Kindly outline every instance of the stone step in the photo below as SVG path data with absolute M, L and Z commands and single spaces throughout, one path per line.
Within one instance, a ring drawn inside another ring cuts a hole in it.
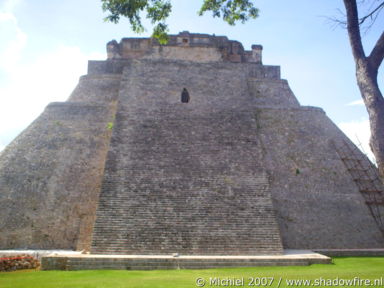
M 150 255 L 146 256 L 140 255 L 136 256 L 130 255 L 92 255 L 70 256 L 47 256 L 42 258 L 42 270 L 97 270 L 101 269 L 126 270 L 144 270 L 177 269 L 197 269 L 220 268 L 246 267 L 269 266 L 301 266 L 313 264 L 330 264 L 332 260 L 328 257 L 308 251 L 298 251 L 294 253 L 285 253 L 279 256 L 190 256 L 182 256 L 176 257 L 168 256 Z
M 110 145 L 94 228 L 91 252 L 129 254 L 171 252 L 177 249 L 179 253 L 194 254 L 204 252 L 211 254 L 227 251 L 231 254 L 242 252 L 253 253 L 268 251 L 282 252 L 282 244 L 269 189 L 268 175 L 263 167 L 263 151 L 256 133 L 257 126 L 254 116 L 254 111 L 225 111 L 217 110 L 205 115 L 199 115 L 174 107 L 155 105 L 151 111 L 124 104 L 126 92 L 132 87 L 123 83 L 122 94 L 119 104 Z M 131 95 L 136 99 L 141 93 Z

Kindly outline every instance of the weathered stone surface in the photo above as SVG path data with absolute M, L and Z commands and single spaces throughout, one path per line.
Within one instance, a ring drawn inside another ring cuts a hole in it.
M 81 102 L 51 103 L 37 120 L 35 121 L 5 149 L 1 155 L 0 162 L 0 248 L 30 248 L 49 249 L 56 248 L 77 249 L 89 248 L 90 240 L 96 207 L 98 200 L 105 159 L 111 133 L 107 126 L 108 121 L 113 121 L 114 107 L 113 101 L 107 104 L 94 104 Z M 107 83 L 109 78 L 100 81 Z
M 223 63 L 214 65 L 179 61 L 134 60 L 123 75 L 114 132 L 106 165 L 105 176 L 93 238 L 93 253 L 129 254 L 179 253 L 186 254 L 273 254 L 282 252 L 281 241 L 268 189 L 268 179 L 263 167 L 262 152 L 259 142 L 252 104 L 256 106 L 247 89 L 247 70 L 237 64 Z M 180 102 L 183 88 L 187 88 L 191 96 L 188 104 Z
M 219 255 L 211 256 L 206 255 L 202 256 L 181 255 L 177 257 L 169 255 L 83 255 L 77 256 L 71 255 L 51 256 L 43 256 L 41 270 L 100 270 L 113 269 L 128 270 L 193 269 L 224 268 L 266 266 L 302 266 L 314 264 L 331 264 L 331 258 L 309 251 L 285 250 L 283 255 L 269 255 L 257 256 L 253 255 L 223 256 Z
M 374 248 L 383 247 L 383 237 L 353 179 L 338 155 L 333 142 L 338 141 L 346 141 L 352 145 L 351 141 L 340 131 L 319 108 L 309 108 L 273 109 L 256 109 L 262 144 L 265 148 L 265 165 L 271 176 L 270 187 L 280 226 L 284 247 L 292 249 L 302 248 L 318 249 L 325 248 Z
M 50 104 L 41 116 L 6 148 L 0 156 L 0 248 L 42 248 L 91 249 L 98 253 L 167 254 L 171 253 L 223 255 L 281 253 L 283 248 L 315 249 L 384 248 L 384 238 L 369 211 L 359 190 L 332 143 L 343 141 L 353 145 L 319 108 L 300 106 L 285 80 L 280 79 L 279 66 L 261 65 L 261 46 L 255 44 L 249 52 L 239 43 L 220 36 L 183 33 L 171 37 L 170 43 L 164 47 L 149 39 L 126 39 L 108 44 L 108 59 L 104 61 L 89 61 L 88 75 L 83 76 L 67 102 Z M 189 91 L 189 103 L 182 103 L 181 96 L 184 87 Z
M 246 52 L 241 43 L 237 41 L 229 40 L 224 36 L 217 36 L 211 35 L 190 33 L 185 31 L 175 35 L 170 35 L 167 45 L 160 45 L 156 39 L 144 38 L 123 38 L 119 44 L 115 39 L 107 43 L 107 49 L 108 59 L 139 59 L 168 60 L 180 60 L 198 62 L 236 62 L 234 63 L 248 62 L 262 64 L 262 45 L 252 45 L 252 50 Z

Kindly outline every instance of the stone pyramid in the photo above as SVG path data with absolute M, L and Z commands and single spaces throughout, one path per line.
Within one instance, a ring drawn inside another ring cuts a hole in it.
M 301 106 L 290 89 L 286 80 L 280 79 L 280 67 L 262 65 L 262 47 L 256 44 L 247 52 L 239 42 L 220 36 L 184 32 L 171 36 L 167 46 L 148 38 L 127 38 L 107 43 L 108 60 L 104 61 L 90 61 L 87 75 L 81 77 L 80 82 L 66 102 L 49 104 L 43 113 L 2 152 L 0 159 L 0 248 L 85 249 L 98 254 L 139 254 L 238 255 L 281 254 L 284 249 L 306 249 L 383 248 L 384 244 L 380 215 L 373 213 L 381 201 L 368 202 L 360 181 L 372 185 L 376 171 L 369 161 L 331 121 L 320 108 Z M 366 163 L 365 178 L 355 176 L 346 162 L 350 159 Z M 382 195 L 382 185 L 376 183 L 375 197 Z

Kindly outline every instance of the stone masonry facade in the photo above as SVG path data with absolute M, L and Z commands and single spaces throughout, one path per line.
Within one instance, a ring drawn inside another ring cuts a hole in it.
M 352 143 L 330 120 L 320 108 L 301 106 L 290 89 L 286 80 L 281 79 L 279 67 L 262 65 L 261 45 L 255 45 L 247 52 L 239 42 L 220 36 L 184 32 L 171 36 L 168 45 L 159 45 L 156 40 L 145 38 L 128 38 L 107 43 L 107 61 L 90 61 L 87 75 L 83 76 L 66 103 L 51 103 L 43 113 L 0 154 L 0 248 L 85 249 L 98 254 L 132 254 L 239 255 L 281 254 L 284 249 L 307 249 L 384 248 L 384 238 L 356 185 L 334 147 L 335 142 Z M 187 103 L 180 101 L 185 88 L 189 95 Z

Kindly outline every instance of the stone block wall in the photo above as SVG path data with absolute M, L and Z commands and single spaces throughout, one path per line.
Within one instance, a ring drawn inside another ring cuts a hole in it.
M 155 38 L 124 38 L 118 43 L 115 39 L 107 43 L 107 52 L 108 60 L 117 59 L 142 59 L 173 60 L 180 60 L 204 63 L 221 62 L 243 63 L 247 62 L 261 64 L 262 62 L 262 45 L 252 45 L 252 50 L 245 51 L 243 46 L 239 41 L 230 40 L 224 36 L 219 36 L 204 34 L 189 33 L 187 30 L 176 35 L 169 35 L 168 43 L 161 45 Z
M 101 74 L 89 75 L 85 75 L 80 78 L 79 83 L 69 97 L 68 102 L 73 102 L 94 103 L 107 105 L 112 105 L 116 103 L 120 86 L 121 78 L 121 74 L 109 74 Z
M 291 249 L 319 249 L 376 248 L 384 247 L 384 239 L 353 179 L 338 154 L 333 143 L 337 141 L 347 141 L 350 145 L 354 145 L 326 115 L 321 109 L 308 107 L 281 109 L 266 108 L 256 110 L 262 145 L 265 147 L 265 165 L 271 176 L 270 187 L 274 205 L 276 210 L 284 247 Z
M 92 253 L 121 254 L 167 254 L 171 253 L 217 255 L 282 254 L 281 240 L 270 196 L 268 178 L 263 167 L 262 151 L 256 131 L 257 127 L 252 110 L 248 110 L 245 104 L 250 102 L 246 83 L 247 75 L 241 66 L 229 63 L 225 64 L 210 65 L 176 61 L 132 61 L 131 66 L 125 70 L 121 86 L 114 130 L 106 164 L 105 175 L 93 236 Z M 186 87 L 190 95 L 190 103 L 181 103 L 181 91 Z
M 250 77 L 247 82 L 249 91 L 251 95 L 252 101 L 256 103 L 258 107 L 301 107 L 298 101 L 291 90 L 286 80 L 276 79 L 266 79 L 254 77 Z
M 112 99 L 117 98 L 111 94 L 117 92 L 104 90 L 105 94 L 100 95 L 99 90 L 103 84 L 98 85 L 93 81 L 91 87 L 81 82 L 71 97 L 72 101 L 85 100 L 86 97 L 99 95 L 105 100 L 96 102 L 111 101 L 107 104 L 79 102 L 51 103 L 37 119 L 2 152 L 0 160 L 0 249 L 19 248 L 48 249 L 89 249 L 91 235 L 109 141 L 111 133 L 107 126 L 108 122 L 113 120 L 115 109 Z M 111 78 L 106 78 L 104 84 L 108 83 Z
M 195 254 L 280 254 L 283 248 L 300 249 L 384 248 L 383 238 L 358 189 L 332 143 L 343 141 L 353 145 L 339 129 L 329 120 L 320 108 L 301 107 L 285 80 L 280 79 L 280 67 L 261 65 L 261 46 L 254 46 L 252 51 L 246 51 L 236 42 L 223 37 L 181 33 L 168 47 L 154 46 L 138 59 L 111 58 L 106 61 L 89 61 L 88 75 L 82 77 L 67 102 L 50 104 L 42 114 L 0 154 L 0 248 L 91 249 L 96 253 L 168 254 L 172 253 Z M 189 92 L 189 103 L 182 103 L 181 95 L 184 88 Z M 225 47 L 221 60 L 215 59 L 219 47 Z M 122 41 L 134 49 L 138 41 Z M 201 57 L 189 52 L 191 47 L 202 53 Z M 177 60 L 171 57 L 181 52 Z

